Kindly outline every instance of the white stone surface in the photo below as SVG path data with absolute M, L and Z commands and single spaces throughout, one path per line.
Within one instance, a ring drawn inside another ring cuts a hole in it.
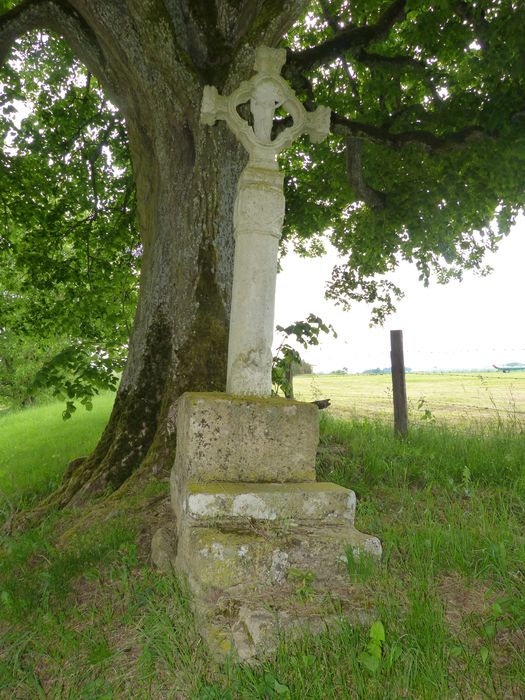
M 335 484 L 315 482 L 297 483 L 262 483 L 224 482 L 202 483 L 191 482 L 186 485 L 186 491 L 181 509 L 182 513 L 196 524 L 200 522 L 204 525 L 211 521 L 243 519 L 253 521 L 286 521 L 292 528 L 296 525 L 311 522 L 326 524 L 354 524 L 356 495 L 351 491 Z
M 264 500 L 258 496 L 252 493 L 244 493 L 234 497 L 231 510 L 232 516 L 243 517 L 251 517 L 255 519 L 274 520 L 278 517 L 274 509 L 269 508 Z
M 239 180 L 234 215 L 234 228 L 236 241 L 228 356 L 227 393 L 240 395 L 270 396 L 275 287 L 278 247 L 284 216 L 283 176 L 278 170 L 277 155 L 306 132 L 314 142 L 322 141 L 329 132 L 330 112 L 329 107 L 320 107 L 312 113 L 307 112 L 291 88 L 279 74 L 286 59 L 286 50 L 261 47 L 256 52 L 255 68 L 256 75 L 244 82 L 229 96 L 221 96 L 214 86 L 205 86 L 201 114 L 202 123 L 210 125 L 222 118 L 249 153 L 249 161 Z M 272 139 L 276 108 L 281 108 L 290 115 L 293 122 Z M 253 119 L 253 127 L 241 117 L 237 108 L 245 103 L 249 104 Z

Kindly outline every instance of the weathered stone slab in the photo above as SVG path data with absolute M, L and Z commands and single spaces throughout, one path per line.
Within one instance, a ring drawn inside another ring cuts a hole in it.
M 277 647 L 280 638 L 296 639 L 306 635 L 316 635 L 339 628 L 346 622 L 355 625 L 370 624 L 373 618 L 368 610 L 357 607 L 343 613 L 325 613 L 306 610 L 300 611 L 272 611 L 265 608 L 254 608 L 244 605 L 240 607 L 237 621 L 233 626 L 231 634 L 226 630 L 215 627 L 215 640 L 223 635 L 223 644 L 222 655 L 226 647 L 230 653 L 237 656 L 241 661 L 251 662 L 255 659 L 261 659 L 274 652 Z
M 311 482 L 278 484 L 274 483 L 214 482 L 204 484 L 189 482 L 178 500 L 177 516 L 181 522 L 190 517 L 195 525 L 221 520 L 286 521 L 289 525 L 313 523 L 320 524 L 353 524 L 354 520 L 356 500 L 354 492 L 332 483 L 321 483 Z
M 165 526 L 158 529 L 154 534 L 152 538 L 151 551 L 151 560 L 155 567 L 160 571 L 166 574 L 173 574 L 175 571 L 175 566 L 177 543 L 177 539 L 175 529 L 170 526 Z
M 279 642 L 294 640 L 307 636 L 339 630 L 342 625 L 370 625 L 377 617 L 373 593 L 367 586 L 360 584 L 349 585 L 347 581 L 345 586 L 334 582 L 329 591 L 324 588 L 309 591 L 308 596 L 298 595 L 297 589 L 290 585 L 274 586 L 263 594 L 235 595 L 215 596 L 211 604 L 200 603 L 195 609 L 197 624 L 213 656 L 222 662 L 227 656 L 251 663 L 257 663 L 274 654 Z
M 319 415 L 316 405 L 277 398 L 254 398 L 238 397 L 217 393 L 186 393 L 179 399 L 177 413 L 177 446 L 176 459 L 172 475 L 172 494 L 177 494 L 186 482 L 230 481 L 235 482 L 300 482 L 315 481 L 315 460 L 319 434 Z M 173 502 L 175 511 L 178 505 Z
M 179 534 L 176 568 L 186 572 L 193 593 L 205 599 L 210 595 L 224 594 L 233 591 L 249 594 L 258 591 L 266 591 L 273 586 L 283 586 L 292 578 L 301 577 L 301 572 L 317 586 L 326 587 L 327 591 L 336 583 L 348 584 L 347 553 L 350 549 L 356 556 L 365 553 L 378 559 L 381 555 L 381 546 L 377 538 L 360 532 L 349 525 L 279 527 L 274 523 L 265 528 L 263 524 L 256 525 L 248 522 L 243 525 L 237 524 L 234 528 L 216 527 L 184 527 Z

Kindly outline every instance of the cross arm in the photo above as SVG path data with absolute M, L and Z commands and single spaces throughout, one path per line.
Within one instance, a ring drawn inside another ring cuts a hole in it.
M 331 114 L 331 109 L 326 106 L 319 106 L 314 112 L 306 112 L 305 125 L 305 130 L 313 143 L 320 143 L 326 138 L 330 130 Z
M 228 121 L 228 98 L 220 95 L 216 87 L 207 85 L 204 88 L 201 110 L 201 123 L 206 125 L 213 126 L 217 120 L 222 119 Z

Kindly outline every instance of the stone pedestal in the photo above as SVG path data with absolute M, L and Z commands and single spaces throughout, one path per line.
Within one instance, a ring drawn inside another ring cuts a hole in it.
M 305 627 L 317 632 L 340 618 L 343 600 L 346 613 L 358 620 L 366 613 L 357 600 L 352 603 L 347 568 L 347 554 L 381 557 L 381 547 L 377 538 L 358 532 L 354 527 L 355 493 L 332 483 L 315 483 L 315 459 L 318 440 L 318 410 L 316 406 L 278 398 L 265 399 L 189 393 L 180 398 L 177 417 L 178 445 L 171 483 L 172 506 L 177 520 L 173 535 L 163 528 L 154 538 L 153 557 L 159 567 L 185 575 L 192 593 L 197 622 L 213 651 L 220 655 L 235 653 L 242 659 L 251 659 L 274 650 L 279 630 L 291 631 Z

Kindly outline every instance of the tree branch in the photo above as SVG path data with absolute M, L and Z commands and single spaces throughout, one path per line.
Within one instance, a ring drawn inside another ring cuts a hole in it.
M 356 195 L 366 203 L 371 209 L 380 209 L 384 208 L 386 200 L 386 195 L 371 187 L 364 180 L 362 165 L 362 140 L 353 136 L 348 135 L 345 137 L 346 149 L 346 160 L 348 180 Z
M 104 67 L 105 63 L 103 55 L 95 34 L 78 13 L 66 0 L 26 0 L 10 10 L 0 15 L 0 65 L 5 60 L 13 44 L 17 38 L 29 31 L 36 29 L 41 29 L 53 31 L 63 36 L 73 50 L 89 69 L 103 79 L 105 75 Z
M 408 144 L 415 144 L 423 147 L 430 153 L 441 153 L 461 149 L 470 143 L 491 137 L 479 127 L 466 127 L 445 136 L 438 136 L 429 131 L 419 130 L 413 130 L 397 133 L 390 132 L 388 123 L 381 126 L 377 126 L 348 119 L 332 112 L 331 121 L 331 131 L 336 134 L 353 137 L 364 137 L 376 142 L 395 148 L 399 148 Z
M 361 48 L 352 53 L 356 60 L 368 66 L 383 66 L 389 68 L 405 68 L 414 69 L 419 71 L 426 70 L 428 67 L 425 62 L 409 56 L 403 55 L 396 55 L 390 56 L 368 51 L 364 48 Z
M 337 35 L 339 27 L 336 19 L 331 15 L 329 6 L 325 0 L 318 0 L 324 15 L 325 19 L 335 35 L 336 33 Z M 356 83 L 353 77 L 348 63 L 344 55 L 341 56 L 341 60 L 347 81 L 354 98 L 358 98 L 358 92 Z
M 294 53 L 290 52 L 288 62 L 292 63 L 295 69 L 310 70 L 331 61 L 340 56 L 346 51 L 360 49 L 367 47 L 372 43 L 380 40 L 387 36 L 394 25 L 405 16 L 405 7 L 407 0 L 395 0 L 382 12 L 375 24 L 359 27 L 351 25 L 338 32 L 331 38 L 313 47 Z

